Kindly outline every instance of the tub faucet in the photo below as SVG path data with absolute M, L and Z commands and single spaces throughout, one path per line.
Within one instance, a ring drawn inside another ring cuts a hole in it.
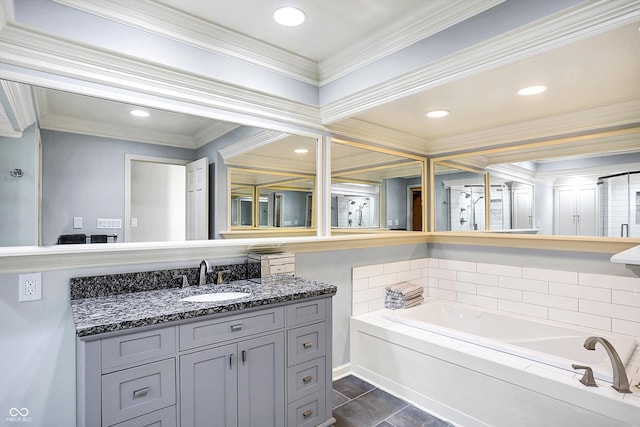
M 605 349 L 609 357 L 612 366 L 613 376 L 613 383 L 612 387 L 617 391 L 621 393 L 631 393 L 629 386 L 629 382 L 626 374 L 625 367 L 612 344 L 604 338 L 595 336 L 591 336 L 586 339 L 583 346 L 588 350 L 595 350 L 595 346 L 597 342 L 600 342 Z
M 200 264 L 199 271 L 199 285 L 205 285 L 206 283 L 206 274 L 212 272 L 212 268 L 207 260 L 202 260 Z

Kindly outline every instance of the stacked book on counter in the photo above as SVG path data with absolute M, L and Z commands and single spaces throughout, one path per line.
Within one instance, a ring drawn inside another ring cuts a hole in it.
M 423 287 L 406 282 L 400 283 L 385 287 L 385 301 L 384 299 L 385 308 L 394 309 L 410 308 L 419 305 L 424 301 L 423 292 L 424 291 Z

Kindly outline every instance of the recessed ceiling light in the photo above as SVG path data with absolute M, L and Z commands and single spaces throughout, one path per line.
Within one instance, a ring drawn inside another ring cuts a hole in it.
M 523 96 L 527 96 L 539 94 L 547 90 L 546 86 L 540 85 L 536 85 L 534 86 L 526 87 L 519 90 L 518 94 Z
M 440 109 L 438 110 L 433 110 L 426 113 L 426 116 L 432 118 L 441 118 L 446 116 L 449 115 L 449 111 L 447 110 Z
M 281 25 L 290 27 L 297 26 L 303 23 L 306 17 L 303 11 L 294 7 L 284 6 L 286 7 L 281 7 L 275 10 L 273 13 L 274 20 Z
M 304 154 L 308 152 L 308 149 L 300 148 L 302 149 L 295 149 L 294 152 L 300 154 Z
M 141 110 L 131 110 L 130 113 L 131 115 L 144 118 L 149 117 L 149 113 L 147 111 Z

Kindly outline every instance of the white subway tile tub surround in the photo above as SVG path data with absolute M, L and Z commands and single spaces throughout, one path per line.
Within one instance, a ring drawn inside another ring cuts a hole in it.
M 640 278 L 505 265 L 430 258 L 412 260 L 353 268 L 353 296 L 352 315 L 358 315 L 383 308 L 384 286 L 406 281 L 425 287 L 425 295 L 445 300 L 473 305 L 607 331 L 640 337 Z
M 358 315 L 378 310 L 384 308 L 384 287 L 390 285 L 401 282 L 408 282 L 425 288 L 425 295 L 428 284 L 429 268 L 429 258 L 419 259 L 352 268 L 352 288 L 353 292 L 352 307 L 352 315 Z

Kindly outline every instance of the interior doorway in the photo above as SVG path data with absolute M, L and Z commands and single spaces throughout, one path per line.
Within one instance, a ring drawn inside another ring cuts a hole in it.
M 207 238 L 208 228 L 208 199 L 201 200 L 207 193 L 207 181 L 201 172 L 203 163 L 206 167 L 206 158 L 195 162 L 183 160 L 133 155 L 125 155 L 125 207 L 124 242 L 179 241 Z M 204 232 L 195 232 L 204 226 Z
M 422 187 L 410 187 L 411 199 L 411 231 L 422 231 L 423 227 L 422 218 Z

